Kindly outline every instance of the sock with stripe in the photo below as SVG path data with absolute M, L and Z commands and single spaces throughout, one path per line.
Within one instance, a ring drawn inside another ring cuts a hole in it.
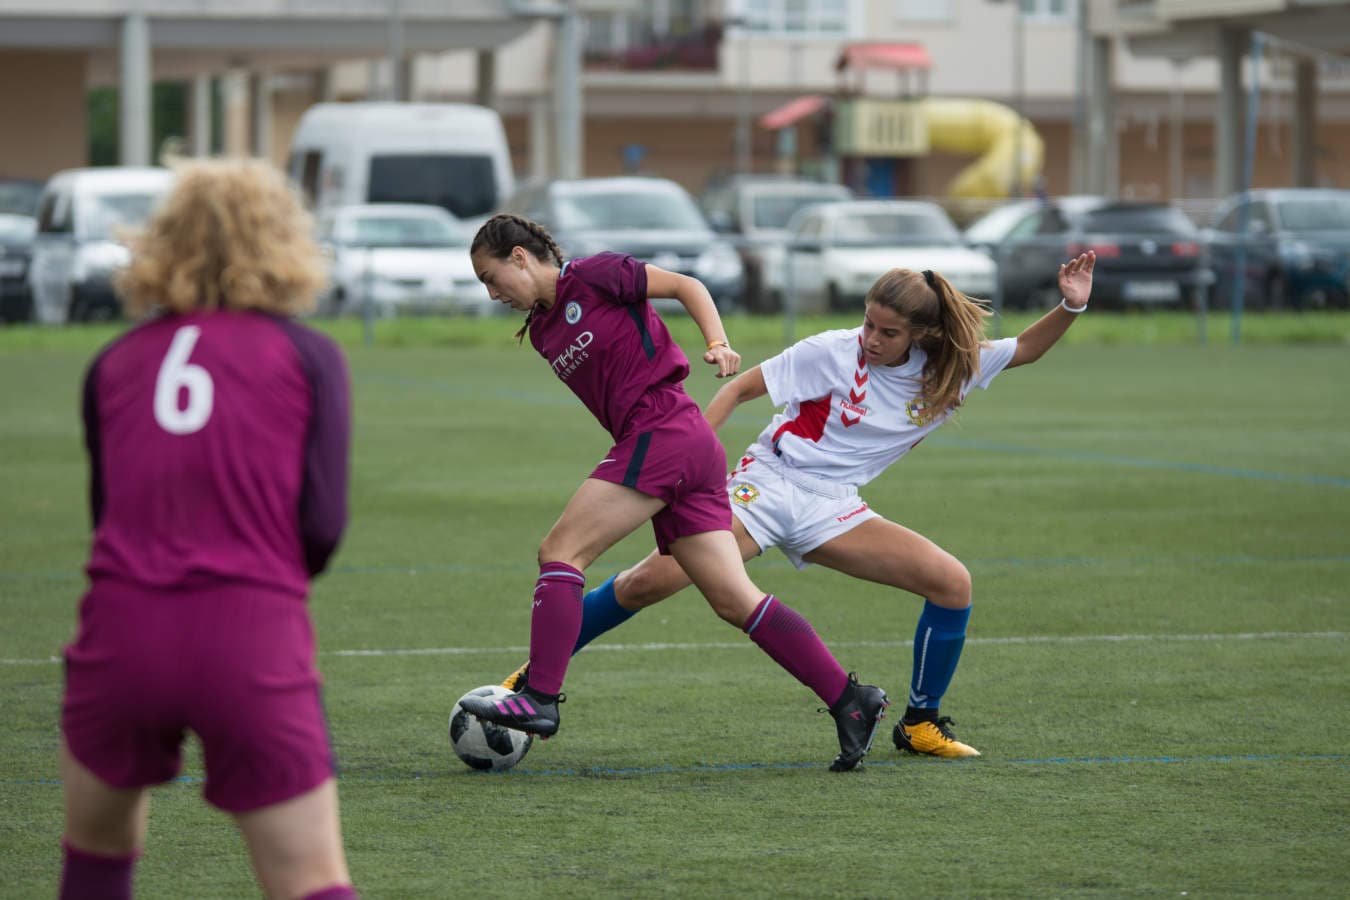
M 628 610 L 617 603 L 615 588 L 617 573 L 601 585 L 585 594 L 582 601 L 582 621 L 579 636 L 572 652 L 574 655 L 586 645 L 610 630 L 622 624 L 636 614 L 637 610 Z
M 743 626 L 745 633 L 777 663 L 810 689 L 828 706 L 833 707 L 848 685 L 848 675 L 819 638 L 807 620 L 772 595 L 766 595 Z
M 554 562 L 543 564 L 533 595 L 528 686 L 533 692 L 550 699 L 560 692 L 573 648 L 576 644 L 582 621 L 582 596 L 585 580 L 582 572 L 565 563 Z
M 301 900 L 358 900 L 359 896 L 351 885 L 334 885 L 305 895 Z
M 946 692 L 958 663 L 964 644 L 971 607 L 958 610 L 938 606 L 926 600 L 916 628 L 914 643 L 912 676 L 907 708 L 904 719 L 909 724 L 925 720 L 935 720 L 943 696 Z
M 130 900 L 132 893 L 133 873 L 138 853 L 123 857 L 109 857 L 80 850 L 63 841 L 64 858 L 59 893 L 60 900 L 75 900 L 95 897 L 107 900 Z

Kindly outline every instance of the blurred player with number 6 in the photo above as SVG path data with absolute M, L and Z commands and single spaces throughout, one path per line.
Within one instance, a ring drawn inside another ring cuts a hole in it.
M 203 748 L 206 802 L 233 816 L 245 839 L 258 880 L 268 898 L 354 898 L 341 838 L 334 767 L 320 695 L 313 630 L 306 604 L 310 579 L 324 570 L 345 528 L 351 394 L 345 361 L 335 343 L 289 317 L 311 306 L 324 281 L 321 257 L 298 199 L 278 172 L 261 161 L 203 161 L 180 165 L 174 189 L 140 235 L 118 285 L 132 313 L 153 314 L 104 348 L 88 369 L 82 397 L 94 536 L 76 637 L 67 647 L 61 761 L 66 810 L 61 898 L 128 897 L 148 824 L 150 787 L 176 778 L 186 732 L 195 732 Z M 183 896 L 203 893 L 184 883 Z

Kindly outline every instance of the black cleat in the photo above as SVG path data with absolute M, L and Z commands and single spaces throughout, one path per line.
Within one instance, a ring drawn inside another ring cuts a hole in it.
M 564 695 L 548 696 L 538 694 L 528 688 L 524 690 L 495 698 L 489 697 L 468 696 L 461 699 L 461 706 L 479 719 L 512 729 L 547 738 L 556 733 L 559 727 L 559 717 L 558 704 L 565 701 Z
M 841 772 L 856 769 L 870 749 L 884 711 L 890 705 L 885 691 L 876 686 L 859 684 L 855 673 L 850 673 L 849 682 L 844 692 L 829 711 L 836 723 L 841 751 L 829 767 L 831 771 Z

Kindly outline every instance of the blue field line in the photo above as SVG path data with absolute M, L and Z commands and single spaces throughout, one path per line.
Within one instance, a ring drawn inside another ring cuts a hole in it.
M 1270 481 L 1282 483 L 1350 488 L 1350 478 L 1337 476 L 1292 474 L 1221 466 L 1133 457 L 1090 451 L 1073 451 L 958 438 L 942 437 L 933 440 L 934 445 L 996 452 L 1027 455 L 1079 462 L 1104 463 L 1139 468 L 1157 469 L 1225 477 Z
M 1145 556 L 1116 558 L 1095 556 L 1090 557 L 968 558 L 964 560 L 967 566 L 975 569 L 1004 566 L 1032 568 L 1163 565 L 1199 566 L 1212 564 L 1271 565 L 1302 565 L 1316 563 L 1350 563 L 1350 554 L 1315 554 L 1292 556 L 1280 556 L 1249 554 L 1221 554 L 1212 556 Z M 400 574 L 416 577 L 423 574 L 538 573 L 537 565 L 526 562 L 481 564 L 453 563 L 383 564 L 347 564 L 335 566 L 325 577 Z M 18 581 L 68 581 L 85 579 L 84 573 L 77 569 L 23 572 L 0 572 L 0 583 Z M 755 568 L 791 568 L 791 562 L 777 556 L 752 561 Z
M 535 769 L 522 767 L 500 772 L 479 771 L 456 767 L 434 772 L 382 773 L 347 772 L 339 775 L 339 783 L 410 782 L 458 777 L 579 777 L 652 776 L 672 774 L 709 774 L 757 771 L 826 770 L 826 765 L 820 761 L 802 762 L 771 762 L 642 766 L 602 766 Z M 996 760 L 986 757 L 957 760 L 908 759 L 890 760 L 866 759 L 863 769 L 927 765 L 998 766 L 1090 766 L 1152 764 L 1260 763 L 1341 762 L 1350 760 L 1350 754 L 1233 754 L 1223 755 L 1135 757 L 1129 756 L 1074 757 Z M 42 779 L 17 779 L 0 781 L 4 786 L 61 786 L 61 779 L 46 778 Z M 180 776 L 172 780 L 171 784 L 192 785 L 202 784 L 201 776 Z
M 1056 459 L 1193 473 L 1197 474 L 1294 484 L 1350 488 L 1350 477 L 1319 475 L 1301 475 L 1212 465 L 1133 457 L 1090 451 L 1075 451 L 960 438 L 944 435 L 927 439 L 933 445 L 1005 453 L 1028 455 Z M 482 397 L 484 392 L 479 384 L 469 385 L 448 380 L 372 373 L 353 373 L 354 382 L 384 383 L 408 387 L 421 387 L 462 396 Z M 493 393 L 501 399 L 521 401 L 532 405 L 561 406 L 574 405 L 575 401 L 565 393 L 533 393 L 512 389 L 496 389 Z M 732 415 L 731 421 L 735 423 L 753 418 L 747 410 Z M 755 416 L 755 421 L 761 421 L 763 416 Z
M 397 387 L 430 389 L 436 392 L 479 399 L 491 397 L 501 400 L 519 401 L 531 405 L 558 406 L 575 405 L 576 401 L 569 393 L 561 391 L 557 393 L 534 393 L 515 389 L 499 388 L 485 390 L 479 382 L 458 382 L 449 380 L 353 371 L 352 380 L 354 384 L 392 385 Z

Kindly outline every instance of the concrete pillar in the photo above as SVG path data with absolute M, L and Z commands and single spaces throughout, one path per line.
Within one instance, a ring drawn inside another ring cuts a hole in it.
M 199 74 L 193 77 L 190 83 L 189 112 L 189 153 L 195 157 L 207 157 L 212 151 L 212 76 Z
M 265 72 L 254 72 L 249 75 L 249 101 L 251 133 L 250 151 L 254 157 L 271 160 L 272 122 L 272 111 L 270 74 Z
M 579 178 L 584 176 L 584 148 L 582 126 L 584 115 L 580 72 L 582 51 L 581 18 L 573 2 L 564 14 L 559 17 L 556 24 L 554 93 L 556 122 L 555 127 L 556 150 L 555 155 L 556 175 L 562 178 Z
M 495 109 L 497 102 L 496 56 L 494 50 L 490 49 L 476 51 L 476 81 L 475 102 L 479 105 Z
M 529 162 L 531 179 L 543 179 L 548 177 L 550 158 L 549 150 L 550 140 L 549 114 L 550 110 L 549 98 L 541 93 L 531 99 L 529 109 Z
M 1220 79 L 1214 137 L 1215 176 L 1214 181 L 1215 197 L 1222 197 L 1237 191 L 1240 186 L 1244 140 L 1244 99 L 1242 69 L 1243 58 L 1250 41 L 1250 33 L 1245 29 L 1221 28 L 1219 32 L 1218 51 Z
M 1184 171 L 1184 93 L 1182 85 L 1182 75 L 1184 63 L 1180 60 L 1173 60 L 1173 78 L 1174 82 L 1169 104 L 1168 177 L 1169 199 L 1175 200 L 1183 198 L 1185 192 Z
M 1113 48 L 1112 39 L 1108 37 L 1099 37 L 1092 40 L 1088 61 L 1089 90 L 1088 149 L 1085 171 L 1088 193 L 1114 196 L 1118 193 L 1117 158 L 1118 138 L 1116 129 L 1111 76 Z
M 1291 183 L 1297 187 L 1317 187 L 1317 111 L 1318 89 L 1316 61 L 1302 58 L 1295 63 L 1295 100 L 1293 113 L 1292 162 Z
M 337 99 L 334 73 L 332 67 L 328 66 L 314 70 L 314 91 L 316 102 L 332 102 Z
M 119 162 L 124 165 L 144 166 L 151 164 L 151 53 L 148 21 L 144 13 L 131 12 L 122 21 L 119 55 Z

